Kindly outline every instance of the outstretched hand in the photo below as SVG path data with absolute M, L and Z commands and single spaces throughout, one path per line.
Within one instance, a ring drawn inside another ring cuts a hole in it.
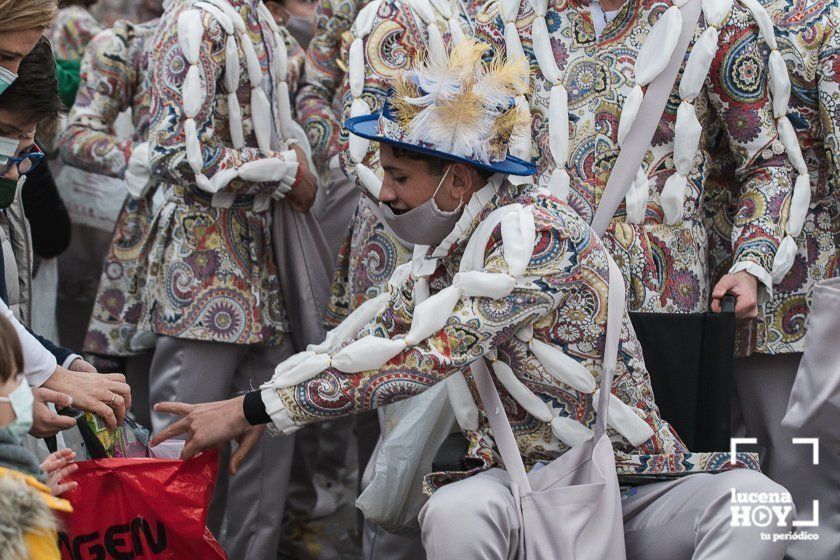
M 202 404 L 190 404 L 175 402 L 158 403 L 154 407 L 157 412 L 174 414 L 182 418 L 155 435 L 149 445 L 153 447 L 165 441 L 182 435 L 186 436 L 185 445 L 181 453 L 181 459 L 186 460 L 204 451 L 245 436 L 251 426 L 244 417 L 243 406 L 244 395 L 229 400 Z M 249 443 L 248 449 L 253 446 L 249 438 L 245 438 Z

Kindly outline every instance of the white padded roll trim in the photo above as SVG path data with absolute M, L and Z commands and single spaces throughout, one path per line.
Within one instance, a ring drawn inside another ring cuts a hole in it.
M 415 306 L 411 327 L 405 339 L 409 346 L 413 346 L 418 344 L 442 329 L 453 314 L 454 309 L 461 297 L 461 291 L 455 286 L 448 286 L 430 297 L 423 302 Z
M 228 16 L 215 6 L 207 2 L 198 2 L 194 5 L 196 8 L 200 8 L 211 14 L 222 27 L 226 34 L 230 35 L 234 33 L 235 29 L 231 20 Z
M 644 95 L 642 87 L 636 84 L 626 98 L 622 107 L 621 112 L 618 129 L 617 138 L 620 147 L 623 143 L 624 139 L 629 132 L 635 120 Z
M 780 140 L 784 146 L 790 161 L 797 173 L 805 175 L 808 171 L 807 165 L 802 154 L 799 142 L 795 130 L 787 117 L 785 116 L 777 119 L 777 126 Z
M 640 166 L 633 183 L 625 196 L 626 214 L 626 222 L 633 224 L 640 224 L 644 221 L 649 195 L 649 183 L 643 168 Z
M 723 22 L 729 13 L 733 4 L 733 0 L 702 0 L 701 6 L 706 21 L 708 25 L 719 27 Z
M 550 35 L 547 29 L 547 25 L 544 17 L 538 17 L 533 20 L 532 29 L 533 50 L 540 69 L 546 80 L 551 84 L 558 85 L 562 77 L 562 74 L 556 62 L 550 41 Z
M 528 343 L 533 339 L 534 335 L 533 328 L 533 324 L 528 324 L 515 333 L 515 337 L 519 340 L 523 342 Z
M 756 0 L 741 0 L 741 2 L 751 13 L 759 28 L 760 36 L 771 50 L 777 49 L 777 43 L 774 30 L 774 25 L 769 15 L 763 6 Z
M 382 180 L 367 166 L 361 163 L 355 165 L 356 173 L 363 187 L 368 190 L 373 197 L 378 200 L 382 184 Z
M 465 37 L 464 33 L 457 19 L 453 18 L 447 22 L 451 40 L 452 45 L 457 45 L 462 42 Z
M 206 2 L 215 6 L 221 10 L 229 18 L 237 33 L 244 33 L 247 31 L 244 21 L 239 13 L 225 0 L 205 0 Z
M 810 179 L 809 174 L 799 174 L 796 179 L 792 195 L 788 221 L 786 228 L 787 233 L 795 238 L 799 236 L 804 225 L 807 216 L 811 198 Z
M 201 43 L 204 31 L 201 11 L 193 9 L 188 9 L 180 13 L 178 17 L 177 26 L 179 45 L 186 60 L 189 65 L 198 65 Z
M 278 158 L 266 158 L 248 162 L 238 168 L 239 176 L 242 180 L 250 182 L 269 182 L 280 181 L 283 177 L 287 175 L 290 167 L 289 162 Z
M 213 193 L 213 185 L 209 178 L 202 174 L 196 174 L 196 183 L 199 188 L 203 191 Z
M 641 86 L 647 85 L 662 72 L 669 62 L 682 29 L 682 15 L 680 9 L 675 6 L 670 6 L 662 15 L 651 29 L 640 50 L 635 62 L 635 73 L 636 83 Z
M 183 84 L 183 98 L 185 115 L 189 118 L 195 118 L 199 113 L 205 101 L 205 92 L 202 83 L 199 66 L 194 65 L 189 68 Z
M 217 192 L 227 187 L 230 182 L 238 177 L 239 173 L 237 169 L 233 168 L 226 168 L 218 171 L 210 178 L 213 188 L 213 192 Z
M 530 3 L 537 17 L 543 17 L 546 15 L 548 4 L 548 0 L 530 0 Z
M 698 149 L 703 128 L 697 119 L 694 104 L 683 100 L 678 107 L 675 127 L 674 150 L 674 166 L 680 174 L 688 176 L 693 167 L 694 159 Z
M 306 349 L 318 353 L 332 352 L 350 338 L 354 337 L 360 332 L 362 328 L 373 320 L 379 312 L 383 310 L 386 306 L 390 297 L 389 292 L 384 292 L 378 296 L 365 302 L 357 308 L 338 325 L 327 333 L 325 341 L 316 345 L 309 345 Z
M 452 285 L 458 287 L 465 296 L 470 297 L 485 297 L 493 299 L 497 299 L 508 296 L 516 285 L 516 279 L 509 274 L 488 272 L 476 270 L 471 271 L 460 272 L 455 275 L 453 279 Z
M 361 97 L 356 97 L 353 101 L 351 105 L 350 112 L 351 119 L 353 117 L 366 116 L 370 114 L 370 108 L 367 102 Z
M 795 239 L 789 235 L 786 235 L 780 244 L 773 261 L 771 277 L 774 284 L 781 282 L 790 270 L 794 263 L 797 251 L 797 247 Z
M 548 188 L 552 195 L 563 201 L 567 201 L 570 193 L 570 178 L 568 172 L 563 168 L 558 167 L 553 170 L 550 176 Z
M 288 51 L 285 42 L 279 33 L 275 32 L 274 35 L 275 43 L 276 69 L 281 79 L 285 81 L 288 74 Z
M 409 278 L 412 272 L 412 262 L 406 262 L 396 267 L 388 281 L 388 286 L 396 288 Z M 415 284 L 420 281 L 419 278 Z
M 452 18 L 452 11 L 448 0 L 431 0 L 431 3 L 433 6 L 442 17 L 447 20 Z
M 290 99 L 289 87 L 287 81 L 281 81 L 277 86 L 276 101 L 280 127 L 280 132 L 283 138 L 290 138 L 294 137 L 294 127 Z
M 330 366 L 331 362 L 330 356 L 326 354 L 315 354 L 308 357 L 300 363 L 281 375 L 276 376 L 273 382 L 273 386 L 278 389 L 282 389 L 290 387 L 309 380 L 322 372 Z
M 365 336 L 349 344 L 333 355 L 331 365 L 340 371 L 347 373 L 355 373 L 382 368 L 386 363 L 406 349 L 406 344 L 404 340 L 396 340 L 375 336 Z
M 430 294 L 428 279 L 425 277 L 421 277 L 416 280 L 413 290 L 413 294 L 416 302 L 420 302 L 424 301 L 429 298 Z
M 468 241 L 459 265 L 459 271 L 464 272 L 483 269 L 485 264 L 485 251 L 494 230 L 500 224 L 502 219 L 506 214 L 517 211 L 522 207 L 520 204 L 516 203 L 503 206 L 493 211 L 483 220 L 478 225 Z
M 252 42 L 247 34 L 240 34 L 240 44 L 244 53 L 246 62 L 246 67 L 248 74 L 250 83 L 252 88 L 257 88 L 262 86 L 263 82 L 263 75 L 261 66 Z
M 237 43 L 234 36 L 229 36 L 226 41 L 225 54 L 225 74 L 224 78 L 225 88 L 229 94 L 237 91 L 239 87 L 239 83 L 241 68 Z
M 636 409 L 629 406 L 620 399 L 611 393 L 609 407 L 609 419 L 608 424 L 612 427 L 635 447 L 637 447 L 647 441 L 655 434 L 646 421 L 639 416 L 635 411 Z M 600 389 L 593 394 L 593 405 L 597 412 L 599 399 Z
M 416 11 L 419 16 L 427 26 L 434 24 L 436 19 L 434 10 L 429 0 L 412 0 L 409 5 Z
M 349 50 L 348 77 L 351 93 L 355 97 L 360 97 L 363 91 L 365 76 L 365 66 L 363 40 L 357 37 L 352 42 Z
M 699 95 L 702 90 L 712 62 L 718 49 L 719 32 L 715 27 L 709 27 L 700 36 L 692 48 L 685 66 L 684 72 L 679 85 L 679 94 L 682 99 L 688 101 L 694 101 Z
M 687 186 L 687 179 L 685 175 L 676 172 L 667 179 L 660 196 L 660 203 L 663 210 L 665 221 L 668 225 L 673 225 L 679 223 L 683 219 L 684 209 L 685 194 Z
M 499 360 L 492 361 L 492 368 L 495 375 L 502 385 L 514 399 L 518 403 L 531 415 L 543 422 L 548 423 L 552 421 L 553 413 L 549 405 L 533 392 L 521 381 L 516 376 L 508 364 Z
M 228 105 L 229 113 L 228 117 L 231 140 L 234 148 L 238 149 L 242 149 L 245 145 L 241 108 L 239 104 L 238 96 L 235 92 L 228 94 Z
M 203 159 L 195 121 L 191 117 L 184 122 L 186 153 L 187 161 L 195 174 L 201 174 L 203 167 Z
M 500 0 L 499 4 L 499 9 L 503 22 L 508 23 L 516 20 L 520 9 L 520 4 L 519 0 Z
M 349 148 L 350 156 L 352 161 L 362 161 L 367 153 L 370 145 L 370 141 L 350 132 L 348 137 L 349 143 Z
M 531 160 L 531 144 L 532 140 L 530 132 L 529 134 L 519 134 L 512 140 L 509 146 L 509 152 L 520 159 L 527 161 Z M 520 114 L 519 119 L 523 122 L 531 123 L 531 114 L 529 105 L 527 99 L 524 95 L 516 96 L 516 104 L 517 110 Z M 507 180 L 514 181 L 516 176 L 509 176 Z M 524 180 L 531 180 L 527 176 Z
M 429 51 L 430 55 L 433 60 L 445 60 L 447 52 L 441 32 L 436 23 L 433 23 L 428 26 L 428 37 Z
M 774 50 L 769 54 L 768 66 L 774 115 L 777 119 L 786 115 L 791 92 L 791 84 L 786 66 L 782 55 L 778 50 Z
M 568 158 L 569 134 L 568 97 L 565 89 L 560 83 L 552 86 L 550 91 L 549 114 L 549 143 L 552 157 L 558 166 L 564 167 Z
M 529 343 L 530 349 L 548 373 L 557 380 L 580 392 L 591 394 L 596 389 L 596 383 L 594 378 L 587 368 L 577 361 L 567 355 L 559 348 L 534 338 Z
M 585 442 L 594 437 L 594 432 L 578 422 L 566 417 L 558 417 L 551 419 L 551 428 L 554 436 L 570 447 L 575 447 Z
M 474 431 L 478 429 L 478 424 L 479 412 L 471 393 L 463 373 L 459 371 L 449 376 L 445 381 L 449 400 L 454 412 L 457 421 L 462 430 L 469 431 Z
M 252 88 L 251 93 L 251 99 L 252 125 L 259 149 L 265 152 L 269 152 L 271 148 L 272 115 L 270 105 L 265 93 L 261 88 Z
M 355 37 L 363 38 L 369 34 L 372 28 L 373 22 L 380 5 L 380 0 L 376 0 L 371 2 L 361 9 L 354 23 L 354 33 Z
M 300 352 L 293 355 L 283 361 L 275 367 L 274 376 L 282 375 L 316 354 L 316 353 L 308 350 L 306 351 Z
M 518 211 L 506 214 L 502 217 L 501 224 L 502 248 L 504 258 L 508 266 L 509 274 L 515 278 L 521 278 L 524 274 L 531 259 L 536 239 L 535 225 L 533 215 L 529 209 L 523 208 Z
M 505 24 L 504 37 L 506 48 L 506 52 L 508 60 L 522 60 L 524 65 L 528 63 L 523 49 L 518 31 L 514 22 L 509 22 Z

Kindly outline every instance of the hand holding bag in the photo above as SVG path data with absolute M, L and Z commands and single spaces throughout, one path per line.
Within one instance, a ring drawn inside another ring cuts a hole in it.
M 500 455 L 510 478 L 513 496 L 521 511 L 521 524 L 519 560 L 549 560 L 560 559 L 589 560 L 625 560 L 625 552 L 622 507 L 613 448 L 606 431 L 609 403 L 625 306 L 623 278 L 615 263 L 609 258 L 609 285 L 607 329 L 601 387 L 596 424 L 593 438 L 569 450 L 548 465 L 536 471 L 526 473 L 512 429 L 484 358 L 470 366 Z

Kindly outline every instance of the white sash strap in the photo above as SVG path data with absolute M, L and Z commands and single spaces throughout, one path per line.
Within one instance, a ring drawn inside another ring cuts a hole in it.
M 484 406 L 497 448 L 512 482 L 518 486 L 523 494 L 532 491 L 517 443 L 497 390 L 491 378 L 486 361 L 483 357 L 472 363 L 471 370 L 475 383 Z M 609 263 L 609 278 L 608 311 L 605 348 L 601 386 L 611 388 L 617 363 L 618 348 L 625 309 L 625 295 L 623 278 L 617 266 L 611 257 L 607 256 Z M 609 415 L 608 410 L 611 391 L 600 391 L 596 424 L 594 432 L 594 442 L 605 433 Z

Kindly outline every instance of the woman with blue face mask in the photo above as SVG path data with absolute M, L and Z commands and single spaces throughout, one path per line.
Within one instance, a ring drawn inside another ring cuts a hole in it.
M 0 0 L 0 95 L 16 80 L 19 67 L 22 60 L 33 48 L 44 31 L 51 26 L 58 12 L 57 0 Z

